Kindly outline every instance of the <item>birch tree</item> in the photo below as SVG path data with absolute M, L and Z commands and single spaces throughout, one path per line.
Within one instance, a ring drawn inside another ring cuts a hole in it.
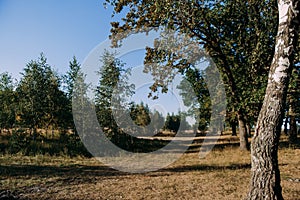
M 292 72 L 295 50 L 297 44 L 299 32 L 299 25 L 300 17 L 299 13 L 300 9 L 300 0 L 278 0 L 279 21 L 278 32 L 276 38 L 276 44 L 274 56 L 271 65 L 268 79 L 268 83 L 264 100 L 258 119 L 251 147 L 252 177 L 251 176 L 250 190 L 246 199 L 250 200 L 254 199 L 256 200 L 261 199 L 278 200 L 283 199 L 282 190 L 280 183 L 280 173 L 278 163 L 278 151 L 279 139 L 284 112 L 284 103 L 286 99 L 287 91 L 290 77 Z

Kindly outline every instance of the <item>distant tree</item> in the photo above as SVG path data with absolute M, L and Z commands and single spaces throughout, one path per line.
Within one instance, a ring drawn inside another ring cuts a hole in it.
M 49 65 L 45 56 L 42 53 L 40 57 L 37 61 L 31 60 L 24 69 L 23 76 L 17 87 L 17 93 L 19 100 L 19 105 L 20 109 L 18 114 L 21 118 L 21 121 L 25 127 L 31 128 L 33 135 L 34 139 L 36 138 L 37 128 L 46 128 L 51 125 L 57 127 L 60 116 L 61 118 L 62 111 L 64 107 L 63 101 L 59 101 L 64 99 L 64 95 L 62 91 L 60 91 L 60 80 L 58 76 Z
M 101 58 L 103 64 L 98 72 L 99 76 L 99 83 L 95 91 L 96 95 L 95 101 L 98 120 L 100 125 L 104 130 L 108 137 L 118 142 L 120 139 L 122 132 L 119 128 L 120 124 L 119 125 L 116 123 L 115 116 L 122 120 L 121 116 L 124 109 L 129 109 L 129 103 L 128 105 L 124 102 L 127 97 L 133 94 L 132 85 L 128 86 L 126 80 L 127 80 L 128 70 L 124 69 L 124 63 L 119 59 L 115 58 L 114 54 L 107 51 L 101 56 Z M 118 94 L 114 96 L 113 94 L 114 90 L 118 90 Z M 129 119 L 122 119 L 126 121 Z M 114 114 L 112 113 L 114 108 Z M 118 112 L 120 109 L 120 113 Z
M 146 103 L 146 106 L 142 101 L 140 104 L 136 104 L 132 102 L 130 106 L 130 116 L 134 123 L 140 127 L 141 128 L 137 131 L 141 131 L 138 134 L 150 136 L 154 135 L 158 133 L 163 130 L 165 121 L 163 115 L 156 110 L 151 111 Z
M 210 124 L 211 110 L 211 101 L 209 91 L 206 82 L 204 78 L 205 74 L 205 71 L 201 71 L 197 69 L 188 68 L 184 76 L 184 81 L 182 81 L 178 87 L 179 90 L 180 88 L 180 94 L 183 98 L 184 105 L 189 107 L 188 111 L 189 115 L 194 115 L 193 117 L 199 121 L 198 128 L 198 130 L 204 131 L 209 125 Z M 192 86 L 193 91 L 187 91 L 188 85 Z M 195 97 L 194 95 L 190 94 L 195 94 Z M 195 98 L 197 99 L 192 99 Z
M 66 111 L 64 115 L 65 119 L 63 123 L 64 127 L 73 129 L 76 132 L 72 115 L 72 98 L 77 96 L 78 98 L 79 93 L 76 93 L 75 96 L 73 94 L 76 89 L 83 87 L 83 94 L 89 88 L 84 83 L 85 76 L 82 71 L 80 63 L 77 60 L 75 56 L 74 55 L 73 59 L 69 63 L 69 68 L 66 74 L 66 75 L 63 76 L 64 86 L 65 91 L 67 99 L 65 105 L 65 109 Z M 75 84 L 78 79 L 78 83 L 84 84 L 81 86 Z
M 75 56 L 74 55 L 72 61 L 69 62 L 69 69 L 66 74 L 66 75 L 63 76 L 64 83 L 64 87 L 66 90 L 66 92 L 68 99 L 72 99 L 72 96 L 75 83 L 78 76 L 81 72 L 81 66 L 79 62 L 77 60 Z
M 289 131 L 285 130 L 286 134 L 290 135 L 289 136 L 289 142 L 292 143 L 296 143 L 297 141 L 297 120 L 300 121 L 300 108 L 299 110 L 300 104 L 300 89 L 299 91 L 300 85 L 300 72 L 299 49 L 300 49 L 298 46 L 297 50 L 298 50 L 296 55 L 295 62 L 295 66 L 292 72 L 288 90 L 286 105 L 286 112 L 285 125 L 285 129 L 287 129 L 287 125 L 289 121 Z
M 150 117 L 151 113 L 149 108 L 148 105 L 144 105 L 144 104 L 142 101 L 140 104 L 136 104 L 132 103 L 129 109 L 130 109 L 130 114 L 131 118 L 134 122 L 137 125 L 144 128 L 149 125 L 151 121 Z M 146 131 L 145 129 L 144 132 Z
M 165 130 L 172 131 L 172 132 L 177 133 L 179 129 L 180 125 L 180 119 L 181 121 L 180 115 L 175 115 L 174 113 L 170 114 L 168 113 L 166 117 L 166 120 L 164 128 Z
M 20 98 L 20 112 L 21 120 L 24 126 L 30 128 L 34 138 L 35 139 L 38 126 L 42 127 L 44 120 L 43 122 L 43 118 L 45 114 L 43 110 L 46 106 L 44 101 L 47 95 L 45 92 L 46 88 L 44 82 L 45 81 L 44 77 L 46 68 L 50 68 L 46 62 L 46 58 L 42 54 L 38 61 L 33 61 L 33 60 L 28 63 L 24 69 L 24 73 L 22 73 L 23 76 L 17 88 L 18 95 Z
M 65 130 L 66 127 L 64 122 L 68 120 L 68 110 L 67 108 L 68 104 L 68 100 L 66 94 L 60 89 L 61 87 L 62 81 L 60 76 L 51 68 L 46 68 L 45 72 L 44 73 L 44 83 L 45 87 L 46 99 L 44 99 L 45 106 L 43 109 L 45 115 L 44 119 L 45 123 L 44 128 L 49 129 L 49 128 L 54 129 L 61 129 Z
M 152 133 L 156 134 L 160 132 L 163 128 L 164 127 L 165 119 L 163 115 L 159 112 L 156 110 L 155 110 L 150 113 L 151 123 L 149 126 L 150 130 L 152 130 Z
M 17 100 L 15 90 L 15 85 L 13 81 L 13 78 L 6 72 L 0 74 L 0 103 L 1 101 L 0 108 L 0 131 L 1 133 L 1 129 L 8 129 L 12 128 L 15 123 L 16 119 Z
M 88 93 L 90 86 L 86 81 L 86 76 L 81 69 L 75 58 L 74 57 L 73 62 L 70 62 L 70 68 L 68 72 L 68 78 L 70 78 L 68 83 L 69 89 L 67 93 L 68 100 L 69 104 L 68 110 L 71 111 L 70 115 L 74 117 L 70 119 L 71 124 L 71 128 L 73 128 L 76 134 L 81 133 L 81 139 L 84 139 L 89 133 L 89 127 L 95 125 L 89 120 L 87 120 L 90 116 L 89 110 L 94 106 L 91 99 L 88 95 Z
M 186 112 L 179 112 L 178 114 L 180 117 L 180 130 L 184 131 L 189 130 L 192 128 L 187 119 L 187 118 L 191 116 Z

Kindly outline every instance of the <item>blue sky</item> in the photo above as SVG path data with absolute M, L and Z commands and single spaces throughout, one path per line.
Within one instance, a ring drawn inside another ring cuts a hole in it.
M 100 43 L 108 38 L 112 11 L 111 7 L 105 9 L 101 0 L 42 0 L 0 0 L 0 72 L 8 71 L 15 78 L 20 78 L 19 74 L 29 61 L 38 58 L 41 52 L 44 52 L 50 65 L 54 67 L 59 73 L 64 73 L 68 67 L 68 63 L 75 55 L 81 63 L 91 50 Z
M 110 22 L 118 20 L 123 16 L 111 17 L 113 11 L 112 7 L 104 8 L 103 4 L 104 0 L 12 0 L 0 0 L 0 73 L 7 71 L 15 78 L 19 80 L 21 77 L 20 73 L 22 72 L 27 63 L 38 58 L 41 52 L 45 54 L 49 64 L 60 74 L 64 74 L 68 69 L 70 61 L 75 54 L 78 61 L 83 64 L 88 55 L 100 44 L 106 43 L 110 32 Z M 152 102 L 152 105 L 162 104 L 160 111 L 169 112 L 177 112 L 182 105 L 182 102 L 170 101 L 174 96 L 168 94 L 165 98 L 161 97 L 158 101 Z M 131 67 L 137 67 L 132 65 L 141 65 L 143 62 L 144 51 L 135 51 L 122 58 Z M 133 98 L 139 103 L 142 100 L 151 105 L 147 98 L 149 85 L 142 87 Z M 132 40 L 133 47 L 137 44 L 141 47 L 146 46 L 146 40 Z M 145 81 L 144 76 L 140 71 L 138 78 Z M 93 73 L 98 69 L 93 68 Z M 129 44 L 128 48 L 131 48 Z

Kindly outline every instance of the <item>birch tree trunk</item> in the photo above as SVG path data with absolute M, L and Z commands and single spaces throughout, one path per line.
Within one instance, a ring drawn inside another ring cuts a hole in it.
M 283 108 L 286 97 L 289 80 L 293 66 L 294 52 L 297 43 L 299 24 L 299 0 L 278 0 L 279 19 L 279 23 L 274 57 L 271 65 L 265 97 L 258 119 L 251 147 L 251 158 L 252 166 L 251 171 L 252 175 L 250 185 L 250 189 L 246 199 L 251 200 L 279 200 L 283 199 L 282 195 L 282 191 L 280 183 L 280 173 L 278 163 L 278 150 L 279 138 L 281 130 L 281 126 L 283 121 L 284 112 Z

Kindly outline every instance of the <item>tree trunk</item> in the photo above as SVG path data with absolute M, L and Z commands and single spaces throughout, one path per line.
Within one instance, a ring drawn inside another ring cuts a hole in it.
M 294 55 L 294 50 L 297 44 L 299 24 L 299 0 L 278 0 L 279 19 L 279 23 L 274 57 L 270 69 L 265 98 L 258 119 L 254 136 L 252 140 L 251 153 L 251 161 L 252 165 L 251 172 L 252 173 L 249 192 L 246 199 L 251 200 L 279 200 L 283 199 L 282 190 L 280 183 L 280 173 L 278 163 L 278 151 L 279 139 L 284 113 L 284 103 L 286 99 L 287 90 L 293 65 Z
M 249 122 L 246 123 L 246 128 L 248 137 L 251 137 L 251 126 Z
M 297 139 L 297 132 L 296 117 L 296 113 L 294 111 L 293 105 L 294 105 L 292 101 L 289 109 L 290 119 L 289 139 L 289 143 L 293 144 L 296 143 Z
M 240 149 L 243 150 L 249 150 L 249 146 L 248 137 L 247 129 L 245 119 L 241 113 L 239 113 L 238 116 L 239 135 L 240 139 Z
M 237 136 L 236 124 L 237 123 L 233 122 L 231 123 L 232 135 L 233 136 Z
M 289 116 L 288 112 L 286 112 L 286 115 L 284 123 L 284 134 L 287 135 L 288 135 L 288 128 L 287 125 L 288 127 L 288 122 Z

